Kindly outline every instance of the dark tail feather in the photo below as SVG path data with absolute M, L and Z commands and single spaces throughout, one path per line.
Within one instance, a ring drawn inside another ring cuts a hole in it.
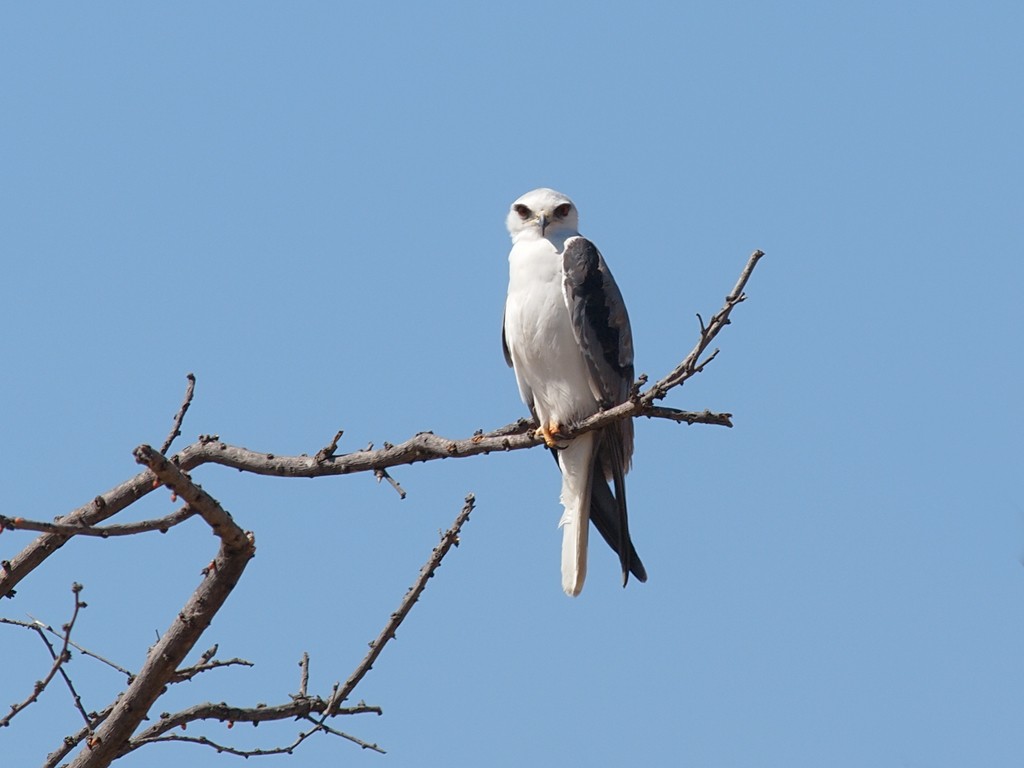
M 629 533 L 624 494 L 624 485 L 621 481 L 621 474 L 615 477 L 619 499 L 614 496 L 598 465 L 592 475 L 591 506 L 591 520 L 600 534 L 614 551 L 618 553 L 622 567 L 623 587 L 627 582 L 629 572 L 640 582 L 647 582 L 647 573 L 635 549 Z
M 629 533 L 625 502 L 624 484 L 621 472 L 616 472 L 613 479 L 619 495 L 617 500 L 603 474 L 601 457 L 597 457 L 591 481 L 591 503 L 590 518 L 598 532 L 611 548 L 619 555 L 623 579 L 623 587 L 627 583 L 629 572 L 640 582 L 647 582 L 647 573 L 634 547 Z M 552 454 L 557 462 L 557 451 L 552 448 Z M 595 453 L 600 454 L 604 446 L 599 446 Z

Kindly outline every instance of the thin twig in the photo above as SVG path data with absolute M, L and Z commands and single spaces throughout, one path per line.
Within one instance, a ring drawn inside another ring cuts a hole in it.
M 58 654 L 50 640 L 46 636 L 46 632 L 66 642 L 69 646 L 77 649 L 85 655 L 93 655 L 65 636 L 67 632 L 58 632 L 51 626 L 29 614 L 31 621 L 24 621 L 0 617 L 0 623 L 24 628 L 36 633 L 44 644 L 53 660 L 58 659 Z M 89 716 L 85 711 L 81 702 L 81 698 L 74 686 L 73 682 L 62 664 L 58 672 L 62 677 L 72 697 L 74 705 L 83 717 L 87 727 L 91 722 Z M 84 602 L 81 607 L 86 607 Z
M 215 720 L 226 723 L 247 722 L 255 723 L 296 719 L 305 719 L 317 726 L 288 746 L 249 751 L 223 746 L 223 750 L 240 755 L 257 756 L 286 753 L 291 751 L 316 730 L 328 730 L 322 724 L 312 719 L 311 715 L 325 712 L 329 702 L 322 698 L 293 697 L 292 701 L 286 704 L 274 706 L 236 707 L 221 703 L 206 703 L 193 706 L 174 714 L 161 713 L 159 721 L 132 739 L 118 755 L 122 756 L 147 744 L 162 741 L 186 741 L 196 743 L 204 743 L 195 739 L 205 737 L 183 737 L 169 732 L 183 727 L 189 723 L 207 720 Z M 383 714 L 379 707 L 362 704 L 358 706 L 339 708 L 334 712 L 334 716 L 346 716 L 362 714 Z M 350 736 L 344 736 L 362 745 L 362 741 Z
M 127 676 L 130 682 L 134 675 L 131 671 L 104 657 L 80 645 L 73 640 L 69 640 L 69 645 L 85 656 L 91 657 L 109 666 L 119 672 Z M 37 619 L 29 614 L 33 621 L 27 622 L 0 617 L 0 623 L 4 623 L 21 626 L 32 629 L 40 629 L 58 637 L 63 637 L 63 633 L 59 633 L 52 627 Z
M 290 744 L 282 747 L 266 748 L 259 748 L 247 750 L 216 742 L 204 736 L 190 736 L 179 734 L 168 734 L 144 740 L 133 741 L 130 745 L 132 749 L 136 749 L 147 744 L 176 742 L 183 743 L 191 743 L 212 748 L 219 754 L 228 754 L 246 758 L 286 754 L 292 754 L 297 747 L 311 735 L 322 728 L 315 727 L 306 732 L 300 732 L 299 736 Z
M 203 672 L 215 669 L 231 666 L 239 666 L 254 667 L 253 662 L 239 658 L 232 658 L 234 659 L 208 661 L 176 671 L 168 682 L 173 683 L 188 681 Z
M 376 639 L 370 643 L 370 650 L 345 683 L 332 694 L 328 707 L 320 722 L 332 715 L 336 707 L 347 699 L 356 686 L 370 669 L 388 642 L 395 637 L 395 633 L 424 590 L 427 582 L 432 577 L 447 553 L 453 545 L 458 545 L 460 530 L 474 509 L 475 499 L 474 494 L 467 494 L 463 507 L 449 530 L 444 533 L 439 544 L 435 547 L 427 561 L 422 568 L 417 579 L 402 600 L 397 611 L 393 613 Z
M 369 743 L 350 734 L 331 727 L 325 723 L 319 722 L 310 717 L 303 718 L 314 724 L 319 728 L 328 733 L 335 735 L 353 742 L 363 749 L 368 749 L 382 754 L 386 754 L 385 750 L 375 743 Z
M 714 357 L 717 352 L 698 366 L 697 361 L 720 331 L 730 322 L 729 315 L 734 307 L 746 299 L 744 289 L 757 263 L 765 255 L 761 250 L 755 250 L 751 255 L 731 293 L 726 297 L 724 306 L 711 319 L 706 325 L 699 314 L 700 333 L 698 341 L 687 357 L 669 374 L 651 387 L 640 399 L 643 405 L 651 405 L 654 400 L 663 398 L 669 390 L 681 385 L 684 381 L 702 370 Z
M 299 664 L 301 670 L 299 691 L 298 692 L 298 696 L 305 699 L 307 696 L 309 673 L 309 653 L 304 651 L 302 658 Z
M 184 417 L 190 406 L 193 398 L 196 379 L 193 373 L 189 372 L 186 377 L 188 382 L 183 402 L 173 421 L 172 428 L 159 452 L 166 455 L 172 444 L 175 438 L 181 434 L 180 430 Z
M 69 643 L 82 654 L 93 658 L 126 676 L 129 683 L 134 679 L 134 673 L 128 669 L 72 641 Z
M 167 734 L 141 741 L 137 745 L 133 740 L 132 747 L 134 749 L 149 743 L 170 742 L 192 743 L 212 748 L 219 753 L 224 753 L 247 758 L 286 754 L 292 754 L 298 746 L 315 733 L 324 732 L 344 738 L 353 742 L 365 749 L 369 749 L 385 755 L 387 753 L 377 745 L 365 742 L 349 734 L 337 730 L 309 718 L 303 718 L 314 724 L 309 730 L 300 732 L 293 742 L 285 746 L 269 748 L 258 748 L 247 750 L 218 743 L 204 736 L 195 737 L 178 734 Z
M 403 500 L 406 498 L 406 492 L 396 480 L 388 473 L 386 469 L 381 468 L 374 470 L 374 474 L 379 484 L 381 480 L 387 480 Z
M 314 458 L 317 463 L 321 463 L 334 456 L 338 446 L 338 442 L 345 432 L 342 430 L 338 430 L 330 443 L 326 446 L 318 451 Z
M 126 536 L 155 531 L 165 533 L 171 528 L 187 520 L 196 514 L 195 509 L 185 506 L 172 514 L 159 518 L 131 523 L 102 526 L 93 526 L 74 524 L 51 523 L 18 517 L 11 518 L 0 514 L 0 527 L 12 530 L 25 530 L 71 537 L 79 535 L 106 538 L 121 536 Z
M 77 691 L 63 663 L 58 670 L 72 698 L 73 704 L 76 709 L 82 717 L 84 724 L 88 727 L 96 725 L 85 710 L 80 694 Z M 54 661 L 58 660 L 58 655 L 53 646 L 43 633 L 39 633 Z M 71 643 L 65 632 L 65 648 Z M 70 660 L 70 654 L 68 651 L 66 660 Z
M 650 406 L 644 414 L 645 416 L 672 420 L 690 425 L 697 424 L 711 424 L 729 427 L 733 426 L 731 420 L 732 414 L 726 413 L 714 413 L 707 411 L 699 413 L 658 406 Z
M 68 649 L 71 633 L 81 608 L 85 607 L 85 603 L 80 600 L 81 584 L 75 583 L 71 586 L 74 597 L 74 606 L 71 619 L 63 627 L 63 640 L 60 652 L 54 655 L 52 646 L 46 638 L 42 628 L 36 625 L 35 629 L 53 656 L 53 662 L 50 669 L 44 678 L 35 682 L 32 690 L 22 702 L 11 705 L 11 711 L 0 720 L 0 727 L 6 727 L 16 715 L 36 701 L 64 664 L 70 657 Z

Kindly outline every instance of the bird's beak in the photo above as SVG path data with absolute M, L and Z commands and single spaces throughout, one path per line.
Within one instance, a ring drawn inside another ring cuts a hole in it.
M 545 233 L 546 227 L 549 223 L 548 218 L 543 212 L 538 215 L 538 219 L 543 237 Z

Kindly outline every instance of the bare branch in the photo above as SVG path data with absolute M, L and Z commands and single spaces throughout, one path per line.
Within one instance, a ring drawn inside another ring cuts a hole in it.
M 72 768 L 92 768 L 109 765 L 121 750 L 174 675 L 177 668 L 215 616 L 233 589 L 256 550 L 253 541 L 232 519 L 216 500 L 197 486 L 177 467 L 149 446 L 140 446 L 135 453 L 138 462 L 146 464 L 160 482 L 170 487 L 202 516 L 221 540 L 219 551 L 205 572 L 205 577 L 167 630 L 151 650 L 141 670 L 114 706 L 110 714 L 97 731 L 88 738 L 86 749 L 80 751 L 71 764 Z
M 274 706 L 236 707 L 222 702 L 198 704 L 173 714 L 161 713 L 159 722 L 146 729 L 133 739 L 130 749 L 134 749 L 143 742 L 193 722 L 205 720 L 215 720 L 228 723 L 245 722 L 256 723 L 300 718 L 315 713 L 323 713 L 329 703 L 321 697 L 295 697 L 290 702 Z M 343 715 L 370 714 L 382 715 L 380 707 L 365 705 L 340 709 L 336 714 Z
M 733 426 L 731 420 L 732 414 L 724 413 L 714 413 L 707 411 L 698 413 L 671 408 L 654 406 L 650 406 L 645 410 L 644 416 L 673 420 L 677 422 L 691 424 L 711 424 L 729 427 Z
M 235 523 L 230 514 L 225 511 L 216 500 L 197 485 L 176 465 L 147 445 L 142 445 L 134 449 L 137 463 L 145 464 L 161 483 L 170 488 L 190 506 L 195 509 L 222 540 L 226 549 L 230 553 L 251 549 L 251 541 L 244 531 Z
M 181 434 L 180 430 L 184 417 L 190 406 L 193 398 L 196 379 L 193 373 L 188 373 L 186 377 L 188 382 L 183 402 L 173 421 L 172 428 L 169 434 L 161 448 L 160 453 L 166 455 L 172 444 L 175 438 Z
M 290 752 L 310 735 L 318 730 L 344 738 L 364 748 L 384 752 L 375 744 L 370 744 L 352 735 L 315 722 L 311 715 L 326 712 L 328 701 L 320 697 L 307 697 L 309 656 L 303 653 L 299 695 L 293 695 L 290 703 L 278 706 L 235 707 L 222 703 L 207 703 L 194 706 L 174 714 L 164 713 L 160 715 L 160 721 L 130 741 L 116 757 L 120 757 L 146 744 L 161 741 L 177 741 L 205 744 L 233 754 L 253 756 Z M 216 720 L 228 723 L 228 728 L 236 722 L 250 722 L 255 723 L 303 718 L 316 726 L 288 746 L 269 749 L 243 750 L 215 743 L 204 737 L 190 737 L 178 735 L 164 736 L 171 730 L 185 727 L 188 723 L 205 720 Z M 213 659 L 217 647 L 213 646 L 204 653 L 196 665 L 177 671 L 168 682 L 172 684 L 189 679 L 201 672 L 220 667 L 238 664 L 252 666 L 251 662 L 239 659 L 220 661 Z M 94 720 L 76 734 L 65 738 L 60 748 L 47 757 L 45 768 L 53 768 L 78 744 L 87 738 L 95 727 L 105 720 L 112 708 L 108 708 L 100 715 L 93 715 Z M 347 716 L 361 714 L 382 714 L 380 707 L 360 703 L 355 706 L 337 708 L 332 716 Z M 41 626 L 42 622 L 25 622 L 0 618 L 1 623 L 20 625 L 35 631 L 52 628 Z
M 74 640 L 68 640 L 70 647 L 74 648 L 84 655 L 94 658 L 127 676 L 129 681 L 135 676 L 131 671 L 106 658 L 95 653 L 73 641 Z M 15 625 L 20 626 L 38 631 L 41 630 L 49 633 L 52 635 L 62 638 L 63 634 L 58 632 L 51 626 L 33 617 L 29 614 L 33 621 L 27 622 L 0 617 L 0 623 Z
M 70 653 L 67 649 L 69 645 L 77 648 L 78 646 L 70 640 L 70 628 L 65 625 L 65 630 L 61 636 L 49 625 L 41 627 L 38 622 L 34 628 L 38 631 L 52 658 L 55 662 L 62 656 L 54 650 L 53 645 L 43 632 L 48 632 L 62 638 L 64 645 L 65 660 L 70 660 Z M 92 726 L 93 722 L 83 706 L 80 694 L 78 693 L 64 664 L 62 664 L 58 671 L 65 683 L 72 698 L 73 705 L 82 717 L 86 726 Z M 80 606 L 85 607 L 84 601 Z M 75 584 L 79 589 L 81 585 Z
M 85 607 L 85 603 L 80 599 L 81 585 L 76 583 L 71 586 L 74 597 L 74 606 L 71 619 L 63 627 L 63 642 L 59 653 L 54 653 L 53 648 L 44 633 L 40 622 L 22 626 L 29 626 L 36 631 L 50 652 L 53 662 L 50 669 L 44 678 L 35 682 L 33 689 L 23 701 L 12 705 L 9 713 L 0 719 L 0 727 L 6 727 L 17 714 L 35 702 L 60 670 L 65 662 L 70 658 L 68 647 L 71 633 L 81 608 Z M 80 705 L 80 701 L 76 701 L 81 712 L 85 716 Z M 73 697 L 78 696 L 71 687 Z
M 85 726 L 74 734 L 65 737 L 58 748 L 49 754 L 43 764 L 42 768 L 54 768 L 74 749 L 91 735 L 94 728 L 104 721 L 113 708 L 111 704 L 95 716 L 93 724 Z
M 386 751 L 380 747 L 375 743 L 368 743 L 352 735 L 334 728 L 326 724 L 307 717 L 307 720 L 326 732 L 340 737 L 353 742 L 363 749 L 368 749 L 376 752 L 380 754 L 386 754 Z
M 78 650 L 82 654 L 90 657 L 112 668 L 127 677 L 129 683 L 134 677 L 134 673 L 113 661 L 90 650 L 72 641 L 71 646 Z
M 187 668 L 177 670 L 168 682 L 172 684 L 191 680 L 200 673 L 211 670 L 231 666 L 241 666 L 254 667 L 253 662 L 239 658 L 225 660 L 209 660 Z
M 119 536 L 125 536 L 154 531 L 165 532 L 195 515 L 197 511 L 187 506 L 174 513 L 163 517 L 134 523 L 116 524 L 105 526 L 92 526 L 77 524 L 52 523 L 30 520 L 20 517 L 11 518 L 0 514 L 0 527 L 11 530 L 26 530 L 60 535 L 66 537 L 81 535 L 105 538 Z
M 362 450 L 329 458 L 321 463 L 308 456 L 287 456 L 255 451 L 221 442 L 195 443 L 185 448 L 175 457 L 182 468 L 189 469 L 202 464 L 212 463 L 262 475 L 284 477 L 319 477 L 377 471 L 400 465 L 449 458 L 464 458 L 476 455 L 527 449 L 543 443 L 543 439 L 532 432 L 532 422 L 520 421 L 492 432 L 461 439 L 444 438 L 431 432 L 419 433 L 405 442 L 375 450 Z M 630 401 L 598 413 L 563 431 L 567 438 L 600 428 L 624 418 L 644 416 L 696 423 L 731 426 L 730 415 L 705 412 L 688 412 L 654 407 L 652 403 L 643 400 L 644 395 L 637 401 Z
M 733 308 L 747 298 L 743 291 L 757 263 L 765 255 L 761 250 L 755 250 L 751 255 L 731 293 L 726 297 L 724 307 L 711 318 L 710 322 L 705 326 L 703 319 L 698 315 L 700 330 L 698 342 L 686 358 L 670 373 L 654 385 L 641 397 L 641 401 L 648 405 L 657 399 L 662 399 L 669 390 L 680 385 L 687 379 L 700 372 L 714 357 L 717 352 L 702 364 L 698 366 L 697 361 L 718 333 L 730 322 L 729 316 Z
M 289 703 L 276 706 L 236 707 L 225 704 L 205 703 L 191 707 L 174 714 L 162 713 L 159 722 L 144 731 L 129 742 L 118 756 L 122 756 L 147 744 L 162 741 L 184 741 L 209 745 L 233 754 L 252 756 L 289 753 L 316 730 L 333 731 L 309 716 L 327 711 L 328 702 L 320 697 L 309 698 L 297 696 Z M 316 726 L 285 747 L 250 750 L 243 750 L 223 745 L 215 744 L 204 737 L 188 737 L 177 734 L 167 735 L 170 731 L 181 728 L 192 722 L 207 720 L 215 720 L 227 723 L 229 727 L 238 722 L 250 722 L 255 723 L 306 718 Z M 379 707 L 361 704 L 353 707 L 340 708 L 332 715 L 383 714 Z M 376 745 L 368 745 L 357 738 L 339 731 L 335 733 L 368 748 L 379 749 Z
M 211 747 L 219 753 L 225 753 L 247 758 L 285 754 L 292 754 L 298 746 L 313 734 L 319 732 L 325 732 L 352 741 L 364 749 L 369 749 L 385 755 L 387 753 L 377 745 L 366 742 L 356 737 L 318 722 L 308 717 L 303 718 L 314 725 L 309 730 L 300 732 L 293 742 L 282 747 L 260 748 L 246 750 L 218 743 L 204 736 L 193 737 L 180 734 L 169 734 L 156 737 L 132 746 L 133 749 L 148 743 L 169 742 L 191 743 Z
M 137 501 L 152 490 L 152 476 L 147 472 L 135 476 L 60 519 L 60 524 L 92 526 L 112 516 Z M 64 534 L 43 534 L 18 554 L 13 560 L 0 562 L 0 597 L 13 597 L 15 586 L 28 574 L 64 544 L 70 538 Z
M 474 494 L 467 494 L 463 507 L 449 530 L 444 533 L 441 540 L 422 568 L 418 577 L 401 602 L 397 611 L 393 613 L 376 639 L 370 643 L 370 650 L 343 686 L 333 691 L 328 708 L 324 714 L 325 718 L 334 714 L 338 705 L 345 701 L 379 656 L 386 644 L 395 637 L 395 633 L 424 590 L 427 582 L 432 577 L 450 548 L 459 544 L 459 533 L 463 524 L 468 520 L 475 504 Z

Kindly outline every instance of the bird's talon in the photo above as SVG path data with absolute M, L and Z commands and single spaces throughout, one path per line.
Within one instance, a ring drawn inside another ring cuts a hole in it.
M 547 447 L 555 450 L 559 450 L 565 447 L 566 437 L 561 433 L 561 424 L 550 424 L 552 425 L 543 426 L 537 431 L 543 439 Z

